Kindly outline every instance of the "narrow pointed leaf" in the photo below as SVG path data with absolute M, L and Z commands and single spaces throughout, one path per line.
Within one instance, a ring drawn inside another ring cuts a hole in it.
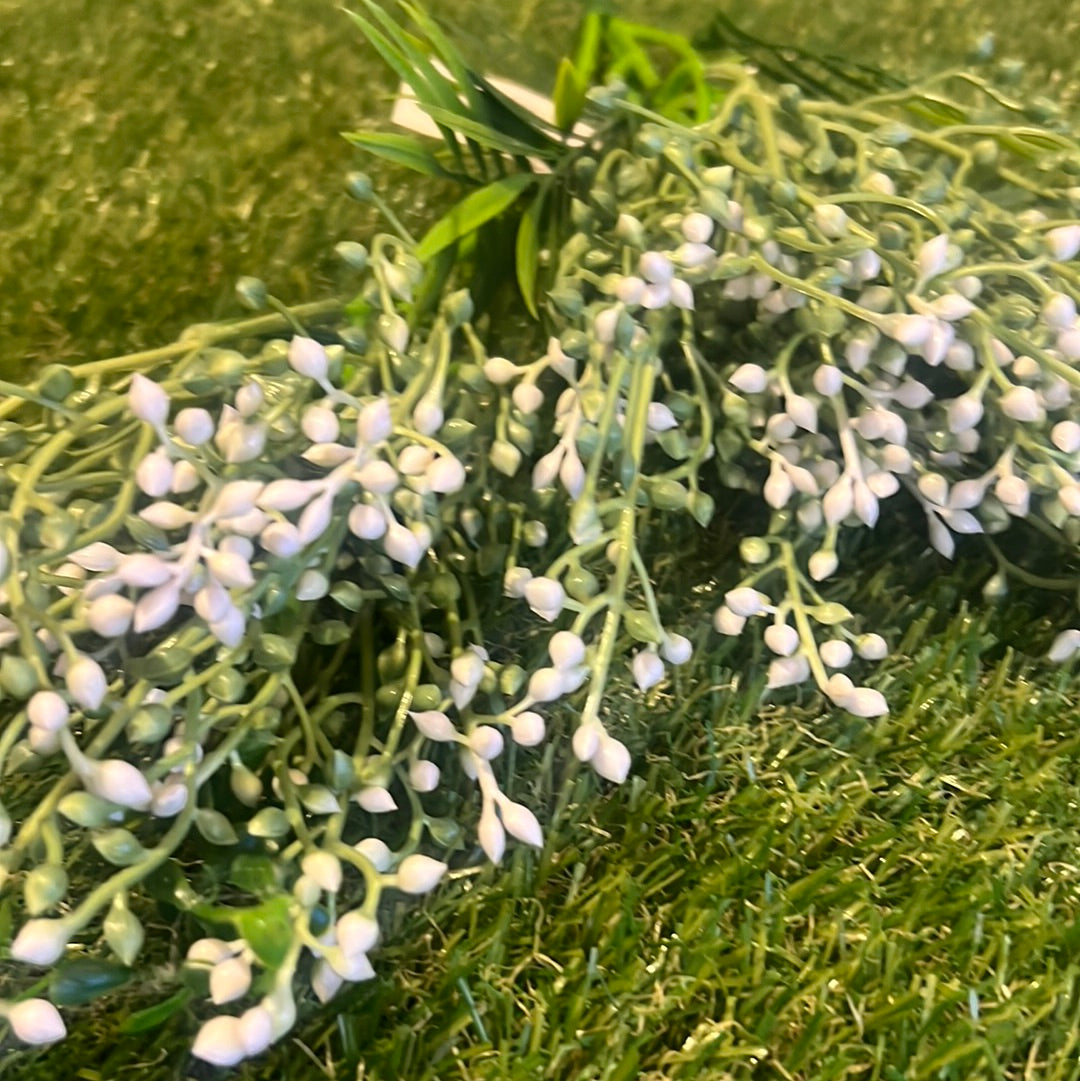
M 392 133 L 370 132 L 348 132 L 342 134 L 349 142 L 397 165 L 401 165 L 434 179 L 472 180 L 464 175 L 446 170 L 432 152 L 414 137 Z
M 428 231 L 416 249 L 416 257 L 425 261 L 454 242 L 473 232 L 506 209 L 530 186 L 536 182 L 536 177 L 528 173 L 520 173 L 501 178 L 472 193 L 460 202 Z
M 562 153 L 562 149 L 552 142 L 539 146 L 521 141 L 498 131 L 472 119 L 450 113 L 438 107 L 430 107 L 425 110 L 436 123 L 444 124 L 481 144 L 513 156 L 531 156 L 550 159 L 555 159 Z
M 534 319 L 540 319 L 536 301 L 536 285 L 539 266 L 539 258 L 541 225 L 549 186 L 543 183 L 536 197 L 521 218 L 517 232 L 515 260 L 518 283 L 522 296 L 527 308 Z
M 569 58 L 564 57 L 560 62 L 557 72 L 553 97 L 556 125 L 564 131 L 570 131 L 583 111 L 586 99 L 586 86 Z

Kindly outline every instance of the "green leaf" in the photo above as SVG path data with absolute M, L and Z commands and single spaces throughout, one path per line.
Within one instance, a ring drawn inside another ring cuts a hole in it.
M 130 1015 L 121 1023 L 119 1031 L 127 1035 L 149 1031 L 162 1025 L 185 1007 L 192 997 L 192 992 L 187 988 L 182 988 L 164 1001 Z
M 255 896 L 267 894 L 280 887 L 280 877 L 277 865 L 268 855 L 244 853 L 233 859 L 228 876 L 228 881 L 242 890 Z
M 254 952 L 262 964 L 272 970 L 281 966 L 288 952 L 293 936 L 293 929 L 289 914 L 291 901 L 288 896 L 278 895 L 253 908 L 235 910 L 232 917 L 237 930 Z
M 648 611 L 636 609 L 628 609 L 623 614 L 623 623 L 626 629 L 633 638 L 640 642 L 658 644 L 662 641 L 662 632 Z
M 416 138 L 402 134 L 375 132 L 344 132 L 343 137 L 351 143 L 397 165 L 401 165 L 434 179 L 469 179 L 464 174 L 454 173 L 444 168 L 432 152 Z
M 522 216 L 517 231 L 515 261 L 518 284 L 525 304 L 533 318 L 539 320 L 539 314 L 536 302 L 537 282 L 538 276 L 541 226 L 549 185 L 543 182 L 536 197 Z
M 436 106 L 425 109 L 434 121 L 443 123 L 478 143 L 514 157 L 532 156 L 552 160 L 558 159 L 562 152 L 561 148 L 554 144 L 536 146 L 489 127 L 473 119 L 457 115 Z
M 560 62 L 557 72 L 553 96 L 556 125 L 564 131 L 570 131 L 580 116 L 585 106 L 587 87 L 569 58 L 564 57 Z
M 501 178 L 468 195 L 430 229 L 420 242 L 415 253 L 418 258 L 425 262 L 451 244 L 472 233 L 505 210 L 529 187 L 538 179 L 530 173 L 520 173 Z
M 195 824 L 200 834 L 211 844 L 225 846 L 238 844 L 239 839 L 231 823 L 222 813 L 208 808 L 201 808 L 195 812 Z
M 58 1006 L 73 1006 L 87 1004 L 128 982 L 133 972 L 127 967 L 111 962 L 90 958 L 79 958 L 58 964 L 49 977 L 50 999 Z

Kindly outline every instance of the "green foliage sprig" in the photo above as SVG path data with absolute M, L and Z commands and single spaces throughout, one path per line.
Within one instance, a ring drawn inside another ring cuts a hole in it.
M 19 906 L 10 957 L 31 966 L 57 966 L 53 998 L 80 1002 L 126 978 L 146 935 L 136 910 L 148 895 L 182 916 L 191 932 L 184 977 L 220 1010 L 200 1027 L 194 1054 L 220 1066 L 257 1054 L 291 1028 L 304 983 L 324 1002 L 346 982 L 371 978 L 381 901 L 390 890 L 420 896 L 471 865 L 466 826 L 494 863 L 510 839 L 542 846 L 540 820 L 512 794 L 518 756 L 544 740 L 546 711 L 565 698 L 579 707 L 572 752 L 604 778 L 621 782 L 632 767 L 608 694 L 622 666 L 643 693 L 712 642 L 708 628 L 681 634 L 678 609 L 656 594 L 652 562 L 677 518 L 704 528 L 740 489 L 761 497 L 763 527 L 738 524 L 747 574 L 727 591 L 714 630 L 730 637 L 764 621 L 770 695 L 812 681 L 834 705 L 866 718 L 887 711 L 883 690 L 852 678 L 889 649 L 828 587 L 858 527 L 909 528 L 915 510 L 936 550 L 952 556 L 956 536 L 1027 527 L 1060 547 L 1054 586 L 1073 583 L 1080 503 L 1080 423 L 1076 421 L 1080 149 L 1064 126 L 1017 119 L 1027 107 L 968 77 L 972 102 L 947 100 L 938 87 L 896 88 L 844 103 L 765 84 L 743 63 L 692 58 L 684 42 L 593 16 L 576 60 L 560 74 L 559 127 L 538 121 L 465 66 L 431 19 L 409 7 L 424 42 L 368 3 L 357 22 L 441 128 L 442 149 L 402 136 L 355 135 L 352 141 L 428 175 L 461 179 L 471 192 L 417 243 L 404 231 L 338 247 L 360 278 L 353 302 L 290 311 L 249 279 L 241 295 L 276 314 L 194 333 L 166 349 L 43 373 L 0 403 L 3 515 L 0 521 L 1 758 L 8 809 L 0 815 L 0 868 Z M 517 231 L 516 271 L 547 343 L 493 356 L 465 281 L 485 256 L 484 234 L 511 219 Z M 64 1033 L 54 1005 L 32 997 L 4 1010 L 20 1038 L 46 1043 Z M 75 896 L 67 868 L 91 851 L 104 869 L 97 884 Z M 1080 630 L 1064 630 L 1049 652 L 1063 661 L 1080 649 Z M 658 44 L 680 59 L 662 79 L 648 50 Z M 993 548 L 1002 575 L 1039 576 Z M 362 175 L 352 177 L 354 195 L 376 199 Z

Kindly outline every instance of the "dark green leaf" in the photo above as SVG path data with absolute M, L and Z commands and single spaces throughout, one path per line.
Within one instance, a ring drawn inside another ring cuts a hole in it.
M 192 997 L 192 992 L 187 988 L 182 988 L 173 995 L 161 1002 L 130 1015 L 120 1024 L 120 1032 L 128 1035 L 149 1031 L 163 1024 L 185 1007 Z
M 557 159 L 563 152 L 562 148 L 553 143 L 537 146 L 522 141 L 489 127 L 473 119 L 456 115 L 437 106 L 433 106 L 424 110 L 438 123 L 443 123 L 478 143 L 508 155 L 517 157 L 530 156 L 553 160 Z
M 533 174 L 521 173 L 501 178 L 468 195 L 428 231 L 416 249 L 416 256 L 425 262 L 437 253 L 463 237 L 473 232 L 505 210 L 530 186 L 538 180 Z
M 132 975 L 132 970 L 119 964 L 91 958 L 79 958 L 59 964 L 49 976 L 50 998 L 57 1006 L 74 1006 L 87 1004 L 128 982 Z
M 470 180 L 466 176 L 446 170 L 431 151 L 418 139 L 407 135 L 377 132 L 347 132 L 342 135 L 351 143 L 395 164 L 404 166 L 431 178 Z
M 525 304 L 534 319 L 540 319 L 536 301 L 536 286 L 539 267 L 541 224 L 549 187 L 546 183 L 542 183 L 536 197 L 522 216 L 517 230 L 515 260 L 518 284 Z

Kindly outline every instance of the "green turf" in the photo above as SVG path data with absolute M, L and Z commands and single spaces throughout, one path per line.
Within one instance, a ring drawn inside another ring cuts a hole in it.
M 910 659 L 885 666 L 883 688 L 900 708 L 885 722 L 869 723 L 761 701 L 759 658 L 733 651 L 642 708 L 629 696 L 615 700 L 635 753 L 635 780 L 612 792 L 557 758 L 545 786 L 529 799 L 557 820 L 540 858 L 517 852 L 502 871 L 464 879 L 421 910 L 396 911 L 375 980 L 322 1011 L 307 1008 L 293 1038 L 239 1075 L 248 1079 L 597 1078 L 1074 1078 L 1080 1075 L 1080 893 L 1076 684 L 1011 654 L 1044 646 L 1051 631 L 1044 597 L 1025 594 L 984 618 L 957 612 L 963 596 L 977 597 L 978 565 L 924 584 L 910 603 L 902 595 L 904 560 L 892 572 L 869 569 L 851 588 L 878 601 L 882 625 L 917 619 L 905 642 Z M 93 356 L 166 342 L 186 324 L 237 312 L 231 290 L 237 275 L 256 272 L 290 302 L 324 296 L 339 284 L 332 243 L 370 229 L 368 214 L 341 194 L 341 176 L 357 160 L 336 133 L 382 115 L 388 80 L 333 2 L 0 1 L 0 368 Z M 1056 4 L 844 3 L 807 19 L 808 5 L 786 0 L 733 14 L 758 33 L 897 66 L 960 59 L 974 33 L 996 25 L 1004 51 L 1033 61 L 1033 88 L 1069 97 L 1077 14 Z M 126 1016 L 174 992 L 178 948 L 157 917 L 152 979 L 97 1008 L 70 1012 L 71 1039 L 45 1054 L 0 1053 L 0 1078 L 162 1081 L 214 1076 L 184 1053 L 198 1021 L 186 1012 L 137 1037 L 118 1034 Z M 487 4 L 452 2 L 438 11 L 464 32 L 467 53 L 540 83 L 567 42 L 578 5 L 565 0 Z M 666 1 L 619 5 L 628 13 L 696 30 L 709 10 Z M 429 195 L 385 173 L 390 200 L 411 221 L 422 220 Z M 722 586 L 735 571 L 728 553 L 707 569 Z M 703 628 L 707 596 L 686 626 Z

